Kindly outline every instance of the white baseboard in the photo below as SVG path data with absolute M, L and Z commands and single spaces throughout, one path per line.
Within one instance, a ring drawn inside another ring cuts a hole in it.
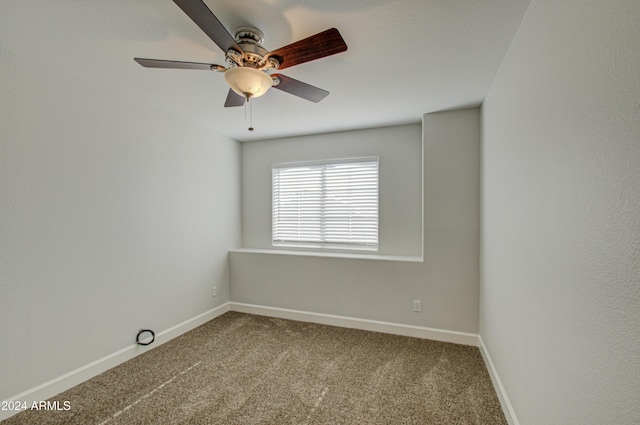
M 5 401 L 15 401 L 26 402 L 27 406 L 31 406 L 34 401 L 44 401 L 56 395 L 104 372 L 145 352 L 169 341 L 219 316 L 230 310 L 230 302 L 219 306 L 170 328 L 156 334 L 154 343 L 149 346 L 143 346 L 136 344 L 131 345 L 61 376 L 51 380 L 10 398 Z M 20 412 L 12 411 L 0 410 L 0 421 Z
M 479 348 L 491 378 L 506 418 L 509 425 L 520 425 L 512 405 L 506 392 L 503 386 L 497 371 L 481 336 L 478 336 Z
M 327 325 L 379 332 L 459 344 L 463 345 L 478 346 L 478 335 L 474 334 L 410 325 L 393 323 L 364 319 L 295 310 L 232 302 L 229 307 L 233 311 L 266 316 Z
M 15 401 L 26 402 L 29 406 L 34 402 L 46 400 L 91 378 L 177 337 L 229 311 L 233 311 L 327 325 L 365 330 L 473 346 L 478 346 L 479 342 L 478 335 L 475 334 L 424 327 L 333 315 L 239 303 L 229 302 L 156 334 L 154 345 L 144 346 L 133 344 L 120 350 L 77 369 L 10 398 L 5 401 Z M 15 411 L 0 411 L 0 421 L 20 412 Z M 487 366 L 492 365 L 487 359 L 486 349 L 481 349 Z M 495 370 L 490 368 L 490 374 L 494 380 Z M 520 425 L 516 422 L 509 421 L 510 425 Z M 498 391 L 502 403 L 502 393 Z

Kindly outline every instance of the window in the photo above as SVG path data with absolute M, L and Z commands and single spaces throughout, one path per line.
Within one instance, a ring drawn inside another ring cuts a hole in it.
M 291 164 L 277 164 L 272 167 L 273 215 L 273 245 L 310 247 L 378 250 L 378 158 L 361 158 Z

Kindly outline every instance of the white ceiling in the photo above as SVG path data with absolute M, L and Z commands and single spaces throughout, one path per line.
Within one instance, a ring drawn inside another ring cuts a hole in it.
M 28 56 L 48 67 L 122 92 L 144 105 L 169 112 L 241 141 L 418 122 L 424 113 L 479 105 L 486 94 L 530 0 L 204 0 L 207 5 L 230 32 L 240 25 L 256 26 L 265 34 L 265 48 L 273 50 L 332 27 L 340 31 L 348 46 L 347 52 L 282 70 L 283 74 L 329 91 L 331 95 L 316 105 L 275 89 L 253 102 L 253 132 L 249 132 L 243 108 L 223 108 L 228 88 L 222 74 L 207 71 L 147 69 L 134 62 L 132 57 L 141 57 L 224 64 L 224 54 L 171 0 L 59 0 L 53 1 L 13 0 L 3 4 L 1 39 L 2 46 Z

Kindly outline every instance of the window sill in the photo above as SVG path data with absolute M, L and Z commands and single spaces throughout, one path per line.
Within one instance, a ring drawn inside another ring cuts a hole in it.
M 335 252 L 301 251 L 288 250 L 268 249 L 238 248 L 240 249 L 231 249 L 230 252 L 274 255 L 296 256 L 315 257 L 320 257 L 344 259 L 374 260 L 381 261 L 388 261 L 423 263 L 423 258 L 419 256 L 400 256 L 388 255 L 366 254 L 341 253 Z

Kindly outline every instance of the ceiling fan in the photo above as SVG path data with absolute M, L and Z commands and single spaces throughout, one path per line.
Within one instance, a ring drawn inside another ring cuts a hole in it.
M 133 59 L 144 67 L 207 70 L 222 72 L 230 88 L 224 106 L 229 107 L 242 106 L 245 102 L 263 95 L 272 87 L 316 103 L 325 98 L 329 92 L 278 73 L 269 74 L 270 71 L 279 70 L 346 51 L 347 46 L 337 29 L 332 28 L 273 51 L 267 51 L 262 45 L 265 36 L 260 30 L 250 27 L 241 27 L 236 30 L 233 38 L 202 0 L 173 0 L 211 39 L 225 54 L 225 66 L 214 64 L 140 58 Z

